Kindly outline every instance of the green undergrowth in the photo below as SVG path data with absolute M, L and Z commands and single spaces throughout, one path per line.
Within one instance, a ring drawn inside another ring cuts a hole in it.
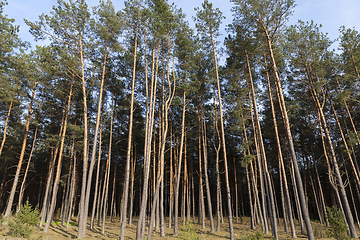
M 188 240 L 198 240 L 200 239 L 197 233 L 197 230 L 193 227 L 192 222 L 186 222 L 186 227 L 183 231 L 184 233 L 179 236 L 181 239 Z
M 38 224 L 40 219 L 40 213 L 38 209 L 36 208 L 33 209 L 31 205 L 30 205 L 28 201 L 26 201 L 26 202 L 21 208 L 19 212 L 14 217 L 12 221 L 9 221 L 9 234 L 14 237 L 18 237 L 29 238 L 32 233 L 34 229 Z
M 249 235 L 240 239 L 244 240 L 259 240 L 263 239 L 263 233 L 259 231 L 256 231 L 256 233 L 251 235 Z
M 345 222 L 344 215 L 341 211 L 341 210 L 336 207 L 338 206 L 334 206 L 332 207 L 327 207 L 327 212 L 330 228 L 327 232 L 328 236 L 331 237 L 335 238 L 337 240 L 347 240 L 351 238 L 347 235 L 347 233 L 348 228 Z
M 61 221 L 52 221 L 51 225 L 56 225 L 54 226 L 61 225 Z M 72 226 L 78 226 L 78 223 L 76 222 L 69 222 L 69 225 Z M 44 221 L 43 225 L 47 224 L 45 222 Z

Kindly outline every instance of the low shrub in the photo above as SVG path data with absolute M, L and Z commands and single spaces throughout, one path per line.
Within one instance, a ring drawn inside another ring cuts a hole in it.
M 263 239 L 263 235 L 262 232 L 258 231 L 256 231 L 256 233 L 252 235 L 247 236 L 241 239 L 246 240 L 259 240 Z
M 330 228 L 327 232 L 330 238 L 331 237 L 335 238 L 337 240 L 345 240 L 350 239 L 348 235 L 347 234 L 348 229 L 346 223 L 345 224 L 344 214 L 336 207 L 338 206 L 334 206 L 332 207 L 327 207 L 327 212 Z
M 39 224 L 40 216 L 39 210 L 36 207 L 34 210 L 27 200 L 26 202 L 21 208 L 19 212 L 14 217 L 13 221 L 9 221 L 9 234 L 14 237 L 18 237 L 29 238 L 33 231 L 33 228 Z
M 193 223 L 186 222 L 186 229 L 184 229 L 184 234 L 181 234 L 180 237 L 181 239 L 188 240 L 199 240 L 199 236 L 197 234 L 196 228 L 195 230 L 192 224 Z

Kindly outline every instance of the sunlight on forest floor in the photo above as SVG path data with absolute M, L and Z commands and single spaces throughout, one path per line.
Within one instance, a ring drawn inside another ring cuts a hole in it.
M 78 227 L 76 226 L 69 226 L 69 228 L 62 226 L 56 219 L 55 223 L 50 228 L 49 232 L 45 234 L 40 229 L 36 229 L 32 234 L 30 239 L 56 240 L 65 239 L 76 239 Z M 105 227 L 105 234 L 100 233 L 102 228 L 96 225 L 95 226 L 94 230 L 87 229 L 85 239 L 118 239 L 120 232 L 120 225 L 119 218 L 115 218 L 111 223 L 108 217 Z M 230 235 L 228 231 L 228 224 L 227 219 L 224 218 L 224 222 L 221 226 L 220 232 L 216 232 L 211 233 L 210 228 L 210 222 L 206 220 L 206 228 L 202 229 L 200 223 L 199 225 L 197 217 L 192 225 L 194 235 L 195 235 L 200 239 L 229 239 Z M 242 217 L 242 222 L 240 218 L 238 224 L 235 217 L 233 220 L 234 230 L 234 235 L 235 239 L 246 239 L 247 237 L 255 234 L 257 230 L 251 230 L 250 227 L 250 218 L 246 217 Z M 159 232 L 153 232 L 152 239 L 159 239 L 163 240 L 168 239 L 189 239 L 186 234 L 187 226 L 182 226 L 182 219 L 179 218 L 179 236 L 175 237 L 173 234 L 173 229 L 165 228 L 166 236 L 161 238 Z M 313 228 L 316 239 L 332 239 L 330 238 L 326 238 L 326 227 L 317 222 L 313 222 Z M 128 225 L 126 229 L 126 239 L 136 239 L 136 231 L 137 219 L 134 220 L 131 226 Z M 291 239 L 291 232 L 285 233 L 282 218 L 278 227 L 279 239 Z M 7 234 L 7 229 L 5 228 L 0 230 L 0 240 L 5 239 L 21 239 L 19 238 L 10 238 Z M 306 235 L 300 234 L 300 228 L 298 225 L 296 228 L 298 239 L 307 239 Z M 271 234 L 264 235 L 263 239 L 273 239 Z M 257 226 L 258 231 L 261 231 L 261 226 Z M 216 219 L 214 219 L 215 228 L 216 230 Z

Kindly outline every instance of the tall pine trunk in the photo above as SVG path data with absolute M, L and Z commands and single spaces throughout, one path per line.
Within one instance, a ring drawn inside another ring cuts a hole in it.
M 105 226 L 107 210 L 108 196 L 108 192 L 110 177 L 111 160 L 112 146 L 112 140 L 114 120 L 114 115 L 116 103 L 113 104 L 113 109 L 111 113 L 110 135 L 108 151 L 108 154 L 106 166 L 106 171 L 104 176 L 104 180 L 102 196 L 102 202 L 101 207 L 102 205 L 101 211 L 98 215 L 102 214 L 102 221 L 103 219 L 102 226 L 102 232 L 104 235 L 105 231 Z
M 73 83 L 72 81 L 70 88 L 67 107 L 64 122 L 63 132 L 62 133 L 60 146 L 59 153 L 57 169 L 55 179 L 53 185 L 53 189 L 50 207 L 49 211 L 44 230 L 45 233 L 47 233 L 51 224 L 56 205 L 58 186 L 61 174 L 62 162 L 64 149 L 66 132 L 67 128 L 67 123 L 70 112 L 70 107 L 71 103 L 72 91 Z
M 32 92 L 32 96 L 30 102 L 28 110 L 27 118 L 25 127 L 25 131 L 23 140 L 22 147 L 18 163 L 17 168 L 12 186 L 10 194 L 8 200 L 7 206 L 3 217 L 6 218 L 10 216 L 13 204 L 15 194 L 16 190 L 22 165 L 25 153 L 26 145 L 29 129 L 32 111 L 33 102 L 35 95 L 36 87 L 38 83 L 39 82 L 35 82 L 34 84 L 34 88 Z
M 7 115 L 5 122 L 5 124 L 3 132 L 3 137 L 0 148 L 0 156 L 1 156 L 5 143 L 7 134 L 5 133 L 7 133 L 7 129 L 10 116 L 14 100 L 16 91 L 14 91 L 13 94 L 10 104 Z
M 32 146 L 31 150 L 27 164 L 26 168 L 22 182 L 19 193 L 18 203 L 16 211 L 17 214 L 19 212 L 22 205 L 24 192 L 25 190 L 25 185 L 28 172 L 30 164 L 34 149 L 37 135 L 38 128 L 37 126 L 34 134 Z
M 85 237 L 86 233 L 87 218 L 86 205 L 86 191 L 87 181 L 88 159 L 88 120 L 87 97 L 86 85 L 85 72 L 85 61 L 83 55 L 83 47 L 82 36 L 80 36 L 79 42 L 80 48 L 79 46 L 81 69 L 81 80 L 83 100 L 83 120 L 84 118 L 83 125 L 83 164 L 82 185 L 80 194 L 79 211 L 78 234 L 78 238 L 81 239 Z
M 144 167 L 142 195 L 141 201 L 139 218 L 137 226 L 136 237 L 137 240 L 143 239 L 145 233 L 144 231 L 147 206 L 148 198 L 148 192 L 149 178 L 151 158 L 151 145 L 153 133 L 154 123 L 155 101 L 156 97 L 157 81 L 158 62 L 159 50 L 159 44 L 158 46 L 156 55 L 155 41 L 154 42 L 152 57 L 152 68 L 151 87 L 150 94 L 148 94 L 147 73 L 147 64 L 145 63 L 146 68 L 145 72 L 146 92 L 146 110 L 147 108 L 146 115 L 145 138 L 144 155 Z M 155 59 L 155 54 L 156 56 L 156 62 Z M 155 67 L 155 62 L 156 64 L 156 70 Z
M 99 178 L 101 161 L 101 157 L 102 139 L 102 124 L 103 118 L 102 116 L 100 121 L 99 136 L 99 140 L 98 155 L 97 168 L 95 184 L 95 188 L 93 204 L 92 211 L 90 226 L 90 229 L 93 229 L 94 222 L 95 216 L 96 208 L 98 201 L 99 183 Z M 102 110 L 103 112 L 103 109 Z
M 138 19 L 137 23 L 136 28 L 134 44 L 133 63 L 132 79 L 131 90 L 130 113 L 129 119 L 128 138 L 128 143 L 126 156 L 125 177 L 124 181 L 123 200 L 121 211 L 122 215 L 121 223 L 120 238 L 121 240 L 125 239 L 125 230 L 127 221 L 126 221 L 128 205 L 129 180 L 130 172 L 130 163 L 131 153 L 133 124 L 134 106 L 135 83 L 136 73 L 137 48 L 138 29 L 140 20 Z M 140 17 L 140 3 L 138 9 L 138 18 Z
M 292 210 L 291 207 L 290 196 L 287 184 L 287 180 L 285 170 L 283 157 L 278 130 L 278 127 L 273 99 L 272 87 L 271 86 L 269 74 L 267 70 L 266 71 L 269 97 L 270 101 L 272 115 L 274 127 L 277 146 L 279 162 L 280 176 L 283 181 L 279 184 L 284 188 L 286 196 L 287 204 L 286 202 L 289 217 L 291 230 L 293 239 L 297 237 L 293 220 Z M 285 220 L 286 218 L 285 208 L 283 205 L 284 211 L 284 224 L 287 228 Z M 265 63 L 267 66 L 266 60 L 266 56 L 265 59 Z M 285 201 L 283 200 L 283 204 L 285 205 Z M 283 191 L 281 191 L 281 192 L 283 196 Z
M 178 220 L 179 200 L 179 190 L 180 184 L 181 168 L 183 152 L 184 144 L 185 127 L 186 101 L 186 91 L 184 91 L 183 96 L 183 100 L 182 119 L 182 125 L 180 145 L 180 149 L 179 153 L 177 175 L 175 179 L 175 193 L 174 198 L 175 196 L 175 201 L 174 228 L 174 235 L 178 237 Z
M 339 187 L 339 191 L 341 198 L 344 210 L 344 214 L 348 223 L 351 237 L 353 238 L 357 238 L 357 234 L 352 214 L 349 203 L 347 197 L 344 184 L 341 175 L 337 160 L 336 154 L 333 145 L 330 134 L 324 114 L 320 103 L 317 94 L 313 88 L 310 89 L 314 102 L 315 100 L 316 107 L 318 111 L 320 119 L 324 127 L 324 129 L 325 135 L 328 141 L 328 145 L 330 150 L 332 163 L 333 163 L 334 172 L 336 176 L 337 180 L 337 183 Z
M 302 214 L 305 221 L 308 237 L 309 240 L 315 240 L 315 239 L 310 219 L 307 205 L 305 195 L 304 189 L 300 172 L 296 155 L 291 131 L 290 124 L 287 112 L 283 93 L 280 78 L 278 74 L 278 71 L 272 47 L 272 41 L 270 36 L 265 26 L 266 25 L 262 25 L 263 30 L 266 36 L 267 44 L 268 49 L 271 62 L 272 69 L 275 77 L 275 81 L 277 92 L 278 90 L 280 108 L 282 113 L 285 124 L 286 135 L 288 139 L 291 156 L 293 163 L 295 174 L 296 180 L 297 182 L 300 201 Z
M 233 240 L 234 238 L 234 232 L 232 218 L 232 210 L 231 197 L 229 180 L 228 167 L 226 148 L 225 132 L 224 127 L 223 112 L 222 108 L 221 91 L 219 78 L 217 61 L 215 45 L 213 37 L 213 33 L 211 33 L 211 40 L 215 65 L 216 78 L 217 84 L 218 97 L 220 116 L 220 125 L 222 140 L 223 153 L 224 161 L 225 175 L 226 191 L 227 195 L 228 215 L 229 227 L 230 235 L 230 239 Z

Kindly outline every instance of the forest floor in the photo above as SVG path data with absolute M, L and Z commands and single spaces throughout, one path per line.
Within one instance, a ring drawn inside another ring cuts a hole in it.
M 179 235 L 177 238 L 173 233 L 173 229 L 165 228 L 166 236 L 161 238 L 159 232 L 153 232 L 152 237 L 154 239 L 168 240 L 175 239 L 229 239 L 230 235 L 228 231 L 228 223 L 224 217 L 224 222 L 221 226 L 221 232 L 210 232 L 210 222 L 206 221 L 206 228 L 202 230 L 201 225 L 197 223 L 197 218 L 194 224 L 184 226 L 179 218 Z M 42 229 L 35 229 L 30 238 L 31 239 L 53 240 L 70 239 L 76 239 L 78 227 L 74 221 L 68 229 L 55 219 L 48 233 L 43 233 Z M 102 228 L 96 225 L 94 229 L 92 230 L 87 229 L 85 239 L 118 239 L 120 232 L 120 225 L 119 218 L 117 218 L 111 222 L 107 219 L 105 227 L 105 234 L 102 234 Z M 239 240 L 254 239 L 250 237 L 255 235 L 257 231 L 262 232 L 260 226 L 257 226 L 258 230 L 251 230 L 250 227 L 250 218 L 244 217 L 237 222 L 233 218 L 234 234 L 234 238 Z M 313 222 L 313 228 L 316 239 L 332 239 L 330 238 L 326 238 L 326 227 L 317 222 Z M 131 226 L 128 225 L 126 229 L 126 239 L 135 239 L 136 235 L 136 227 L 137 223 L 135 218 Z M 278 226 L 279 239 L 291 239 L 291 232 L 285 233 L 282 222 Z M 20 238 L 11 238 L 8 234 L 6 227 L 0 228 L 0 240 L 6 239 L 9 240 L 22 239 Z M 298 239 L 307 239 L 306 235 L 300 234 L 300 228 L 298 225 L 296 229 Z M 262 239 L 273 239 L 271 233 L 269 234 L 264 234 Z M 215 228 L 216 230 L 216 219 L 214 219 Z

